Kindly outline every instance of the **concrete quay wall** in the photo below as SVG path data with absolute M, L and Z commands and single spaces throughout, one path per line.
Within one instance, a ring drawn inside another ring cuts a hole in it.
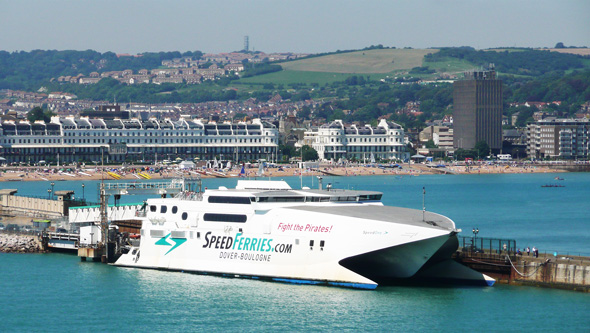
M 512 276 L 513 278 L 511 282 L 514 284 L 528 285 L 553 288 L 590 292 L 590 271 L 589 258 L 584 258 L 587 259 L 574 262 L 528 261 L 524 260 L 520 261 L 513 270 Z
M 553 165 L 542 165 L 550 169 L 553 169 L 557 171 L 578 172 L 590 172 L 590 164 L 557 164 Z

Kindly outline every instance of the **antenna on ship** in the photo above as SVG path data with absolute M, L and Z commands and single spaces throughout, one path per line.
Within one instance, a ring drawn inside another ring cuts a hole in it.
M 300 175 L 300 188 L 303 189 L 302 180 L 303 179 L 302 176 L 304 164 L 303 163 L 303 145 L 300 149 L 301 158 Z
M 423 211 L 423 223 L 425 220 L 425 187 L 423 187 L 423 200 L 422 204 L 424 205 L 422 205 Z

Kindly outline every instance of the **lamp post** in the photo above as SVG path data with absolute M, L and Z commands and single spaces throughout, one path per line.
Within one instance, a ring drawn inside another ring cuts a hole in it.
M 51 198 L 51 194 L 52 190 L 50 189 L 47 190 L 48 194 L 48 200 L 52 199 Z
M 473 228 L 472 231 L 474 236 L 473 243 L 474 249 L 477 250 L 476 244 L 477 236 L 478 232 L 479 232 L 478 228 Z
M 83 195 L 83 199 L 85 202 L 85 184 L 80 185 L 82 186 Z
M 53 198 L 54 188 L 55 183 L 53 182 L 51 182 L 50 186 L 51 184 L 51 192 L 50 192 L 52 195 Z

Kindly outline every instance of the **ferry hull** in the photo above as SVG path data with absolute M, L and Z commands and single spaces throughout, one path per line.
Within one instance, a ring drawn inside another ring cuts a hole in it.
M 407 279 L 413 277 L 425 264 L 447 241 L 451 237 L 455 235 L 444 235 L 436 237 L 377 250 L 365 253 L 340 260 L 339 264 L 346 268 L 380 284 L 387 284 L 400 279 Z

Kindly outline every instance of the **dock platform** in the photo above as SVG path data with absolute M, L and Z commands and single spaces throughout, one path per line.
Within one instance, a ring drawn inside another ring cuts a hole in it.
M 477 271 L 496 279 L 498 283 L 517 285 L 522 285 L 590 292 L 590 257 L 556 254 L 539 253 L 537 257 L 532 253 L 522 252 L 518 254 L 513 240 L 507 240 L 478 238 L 475 246 L 471 245 L 470 237 L 464 237 L 455 256 L 455 260 Z

